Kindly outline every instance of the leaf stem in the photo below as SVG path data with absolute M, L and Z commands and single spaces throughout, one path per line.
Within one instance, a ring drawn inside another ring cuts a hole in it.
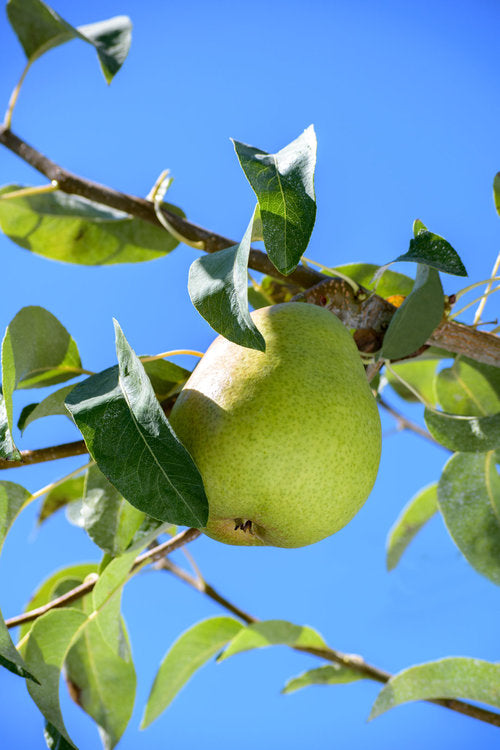
M 140 358 L 141 362 L 148 362 L 162 359 L 174 356 L 181 355 L 190 355 L 202 358 L 205 354 L 196 350 L 184 349 L 180 349 L 178 350 L 172 350 L 155 355 L 151 356 L 141 356 Z
M 23 188 L 0 195 L 0 200 L 6 200 L 40 194 L 50 193 L 58 190 L 59 186 L 56 180 L 52 180 L 49 185 L 36 186 Z
M 350 277 L 344 274 L 336 268 L 332 267 L 325 266 L 324 264 L 303 256 L 302 260 L 319 268 L 323 271 L 328 271 L 330 275 L 331 273 L 347 282 L 352 288 L 354 293 L 356 294 L 360 291 L 360 286 Z
M 500 285 L 499 285 L 492 289 L 490 288 L 481 295 L 473 300 L 469 303 L 457 311 L 452 314 L 449 318 L 449 320 L 454 321 L 460 315 L 472 306 L 478 302 L 482 302 L 486 303 L 486 299 L 492 294 L 500 290 Z M 476 316 L 473 320 L 476 321 Z
M 27 74 L 32 64 L 33 60 L 28 60 L 28 61 L 17 84 L 13 90 L 10 97 L 7 110 L 4 119 L 4 126 L 8 129 L 10 129 L 12 120 L 12 114 L 17 102 L 22 85 Z
M 180 242 L 196 249 L 205 250 L 205 240 L 192 240 L 184 235 L 176 229 L 172 225 L 168 220 L 162 210 L 162 205 L 163 199 L 173 179 L 169 177 L 169 170 L 164 170 L 158 178 L 151 195 L 151 199 L 153 203 L 155 213 L 158 220 L 168 233 Z
M 492 270 L 491 277 L 485 290 L 485 294 L 488 294 L 492 287 L 494 281 L 499 279 L 496 275 L 500 267 L 500 253 L 498 253 L 495 263 Z M 478 306 L 473 322 L 474 326 L 478 324 L 480 320 L 487 300 L 485 295 Z
M 427 408 L 433 411 L 435 411 L 434 407 L 427 400 L 422 394 L 418 391 L 398 373 L 391 366 L 388 360 L 384 360 L 384 365 L 389 372 L 406 388 Z

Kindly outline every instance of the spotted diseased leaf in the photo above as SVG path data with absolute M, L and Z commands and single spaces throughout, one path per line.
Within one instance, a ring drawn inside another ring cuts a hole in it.
M 197 670 L 218 653 L 243 627 L 237 620 L 227 617 L 214 617 L 198 623 L 182 634 L 167 653 L 160 666 L 150 693 L 142 722 L 141 728 L 146 728 L 166 709 L 177 694 Z
M 418 492 L 403 509 L 388 535 L 386 554 L 386 564 L 389 571 L 396 567 L 404 551 L 415 536 L 437 511 L 437 482 Z
M 143 262 L 158 259 L 169 253 L 178 245 L 178 241 L 163 229 L 119 211 L 80 197 L 55 191 L 51 193 L 19 196 L 0 200 L 0 225 L 4 233 L 16 244 L 36 254 L 54 260 L 81 265 L 105 265 Z M 0 196 L 19 189 L 18 185 L 9 185 L 0 189 Z M 170 204 L 164 204 L 165 208 L 178 215 L 184 216 L 182 210 Z
M 287 146 L 274 155 L 234 140 L 234 147 L 241 166 L 256 196 L 259 204 L 263 238 L 267 253 L 278 270 L 285 275 L 290 274 L 296 267 L 309 242 L 316 216 L 316 206 L 314 188 L 314 174 L 317 144 L 314 129 L 311 124 L 300 136 Z
M 177 438 L 161 408 L 142 364 L 130 347 L 117 323 L 116 341 L 119 366 L 111 368 L 78 384 L 67 397 L 66 404 L 83 436 L 90 453 L 104 475 L 133 506 L 159 520 L 180 525 L 204 527 L 208 516 L 208 504 L 200 474 L 190 455 Z
M 492 451 L 487 453 L 456 453 L 446 464 L 438 485 L 438 505 L 452 539 L 471 565 L 480 573 L 500 586 L 500 480 L 495 464 L 495 455 Z
M 429 231 L 422 222 L 417 220 L 414 225 L 415 237 L 410 240 L 409 250 L 404 254 L 397 257 L 394 262 L 399 261 L 409 261 L 424 264 L 437 270 L 450 274 L 461 276 L 467 276 L 467 272 L 458 254 L 450 244 L 444 238 Z
M 419 264 L 417 268 L 416 280 L 412 292 L 404 301 L 393 316 L 384 337 L 381 353 L 382 357 L 388 359 L 399 359 L 407 356 L 418 350 L 427 340 L 442 319 L 444 311 L 444 296 L 439 274 L 435 269 L 428 266 Z
M 485 703 L 500 709 L 500 693 L 498 689 L 500 678 L 500 665 L 482 660 L 463 657 L 450 657 L 411 667 L 392 677 L 380 692 L 373 706 L 369 719 L 374 719 L 395 706 L 412 701 L 440 698 L 454 698 Z
M 265 341 L 250 317 L 247 292 L 248 264 L 253 222 L 253 217 L 242 240 L 238 245 L 210 254 L 204 255 L 194 261 L 189 272 L 188 289 L 193 305 L 217 333 L 238 344 L 265 352 Z
M 96 50 L 105 79 L 109 83 L 120 68 L 127 56 L 131 41 L 131 22 L 127 16 L 117 16 L 101 22 L 75 28 L 59 16 L 55 11 L 40 0 L 8 0 L 7 7 L 8 18 L 22 46 L 28 60 L 32 62 L 49 50 L 73 39 L 80 39 L 92 45 Z

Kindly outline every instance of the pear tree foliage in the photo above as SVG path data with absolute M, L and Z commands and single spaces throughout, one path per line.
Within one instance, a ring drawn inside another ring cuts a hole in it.
M 392 571 L 429 519 L 439 513 L 460 553 L 479 574 L 500 585 L 500 479 L 496 468 L 500 453 L 500 345 L 494 332 L 480 338 L 476 326 L 461 325 L 470 338 L 467 352 L 452 347 L 455 299 L 444 295 L 441 274 L 451 274 L 459 281 L 468 274 L 460 256 L 448 241 L 415 220 L 407 252 L 377 265 L 359 262 L 316 271 L 303 259 L 317 215 L 314 182 L 316 136 L 312 125 L 275 153 L 234 140 L 235 154 L 257 200 L 245 233 L 235 245 L 188 222 L 182 209 L 163 200 L 169 181 L 157 184 L 145 203 L 86 185 L 84 178 L 54 180 L 50 165 L 35 163 L 11 133 L 11 120 L 20 85 L 14 91 L 0 135 L 0 142 L 44 173 L 51 183 L 43 190 L 11 182 L 0 189 L 0 228 L 13 243 L 49 260 L 91 266 L 146 262 L 169 255 L 182 241 L 203 251 L 186 272 L 186 287 L 194 307 L 217 333 L 255 357 L 265 357 L 266 343 L 250 311 L 303 298 L 343 317 L 332 289 L 341 283 L 349 292 L 352 309 L 369 301 L 379 312 L 379 327 L 365 329 L 343 318 L 357 345 L 373 397 L 383 410 L 389 393 L 420 409 L 421 432 L 449 452 L 440 476 L 406 502 L 387 537 L 387 568 Z M 202 473 L 169 421 L 170 412 L 191 373 L 163 356 L 136 356 L 116 320 L 116 357 L 111 351 L 108 367 L 96 373 L 86 368 L 92 352 L 81 352 L 68 329 L 51 311 L 33 304 L 16 311 L 6 326 L 1 345 L 0 469 L 14 471 L 25 459 L 32 422 L 56 415 L 71 419 L 80 436 L 70 448 L 55 445 L 49 459 L 85 454 L 81 468 L 34 495 L 10 478 L 0 480 L 0 546 L 18 515 L 33 502 L 39 503 L 39 525 L 61 510 L 96 544 L 96 561 L 84 564 L 72 561 L 38 584 L 23 615 L 0 619 L 0 666 L 26 682 L 29 694 L 41 713 L 47 747 L 76 748 L 59 701 L 59 678 L 63 674 L 71 697 L 95 721 L 105 748 L 114 748 L 128 727 L 134 705 L 137 679 L 130 640 L 121 610 L 121 592 L 134 573 L 152 562 L 176 573 L 164 552 L 180 527 L 192 528 L 178 543 L 190 540 L 206 527 L 209 509 Z M 436 661 L 410 666 L 394 677 L 331 647 L 315 629 L 283 620 L 259 621 L 221 597 L 217 599 L 228 611 L 193 624 L 169 648 L 159 667 L 143 712 L 143 729 L 159 718 L 198 669 L 205 663 L 263 647 L 283 645 L 319 658 L 316 666 L 289 680 L 282 691 L 288 693 L 312 685 L 338 685 L 363 679 L 385 683 L 371 710 L 371 719 L 406 701 L 461 699 L 467 714 L 498 725 L 500 665 L 477 659 L 445 655 Z M 110 83 L 126 59 L 131 41 L 131 21 L 123 15 L 75 28 L 40 0 L 8 0 L 6 14 L 28 60 L 22 77 L 43 54 L 72 39 L 93 46 L 106 81 Z M 33 402 L 18 413 L 16 390 L 34 390 Z M 184 572 L 184 579 L 213 597 L 213 590 Z M 414 265 L 410 277 L 391 266 L 402 261 Z M 253 533 L 246 518 L 236 519 L 238 533 Z M 500 214 L 500 181 L 494 180 L 495 207 Z M 30 453 L 33 464 L 48 457 L 36 448 Z M 266 253 L 252 250 L 254 242 L 262 242 Z M 38 401 L 35 389 L 50 388 Z

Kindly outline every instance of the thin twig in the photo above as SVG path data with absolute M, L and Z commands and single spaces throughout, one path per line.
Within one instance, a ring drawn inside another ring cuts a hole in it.
M 437 441 L 434 438 L 429 432 L 416 423 L 408 419 L 388 403 L 380 396 L 378 396 L 377 401 L 381 407 L 395 418 L 399 429 L 411 431 L 435 445 L 447 450 L 449 449 L 446 448 Z
M 360 655 L 348 654 L 329 648 L 318 648 L 302 646 L 292 646 L 293 650 L 309 654 L 346 667 L 361 674 L 365 677 L 381 683 L 387 683 L 393 675 L 368 663 Z M 240 609 L 224 597 L 205 581 L 200 581 L 169 560 L 160 560 L 156 567 L 168 571 L 198 591 L 204 594 L 247 624 L 259 623 L 258 619 Z M 431 699 L 424 702 L 430 702 L 479 720 L 500 728 L 500 714 L 457 699 Z
M 81 598 L 92 591 L 98 580 L 98 576 L 91 576 L 85 582 L 59 597 L 42 606 L 10 618 L 5 621 L 7 628 L 12 628 L 32 621 L 55 608 L 66 606 Z M 131 568 L 131 573 L 149 562 L 156 562 L 162 557 L 171 553 L 197 538 L 201 533 L 199 529 L 190 528 L 161 544 L 143 553 L 136 558 Z

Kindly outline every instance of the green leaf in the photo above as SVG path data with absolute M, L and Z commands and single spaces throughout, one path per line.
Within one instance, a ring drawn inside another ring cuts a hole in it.
M 403 509 L 388 535 L 386 553 L 386 566 L 389 571 L 396 567 L 404 551 L 415 536 L 437 511 L 437 482 L 420 490 Z
M 442 370 L 437 374 L 435 387 L 438 400 L 444 411 L 453 414 L 465 416 L 482 416 L 491 415 L 500 412 L 500 368 L 480 363 L 462 356 L 458 356 L 451 367 Z
M 92 457 L 107 478 L 132 505 L 155 518 L 174 524 L 201 527 L 205 525 L 208 515 L 208 504 L 200 474 L 191 457 L 175 435 L 156 398 L 150 382 L 140 361 L 128 344 L 117 322 L 116 339 L 119 367 L 111 368 L 78 384 L 67 397 L 66 404 L 83 436 Z
M 131 41 L 131 22 L 127 16 L 117 16 L 101 22 L 75 28 L 59 16 L 55 11 L 40 0 L 8 0 L 7 7 L 8 18 L 30 62 L 34 61 L 47 51 L 72 39 L 80 39 L 91 44 L 96 50 L 105 79 L 109 83 L 120 68 L 127 56 Z
M 414 359 L 390 366 L 401 378 L 412 386 L 417 392 L 421 394 L 426 401 L 432 405 L 436 405 L 435 382 L 435 377 L 436 367 L 439 361 L 438 359 Z M 389 384 L 398 395 L 405 400 L 411 402 L 419 402 L 419 400 L 412 391 L 403 385 L 400 380 L 387 370 L 384 374 Z
M 424 265 L 418 264 L 414 289 L 396 311 L 385 334 L 381 352 L 381 356 L 387 359 L 398 359 L 410 355 L 423 345 L 441 321 L 444 310 L 444 294 L 438 272 L 434 269 Z
M 154 681 L 148 700 L 140 728 L 146 728 L 165 710 L 180 690 L 197 670 L 220 651 L 243 627 L 237 620 L 227 617 L 214 617 L 198 623 L 182 634 L 167 653 L 162 662 Z
M 376 291 L 378 295 L 385 298 L 395 295 L 399 295 L 408 296 L 411 292 L 414 284 L 414 280 L 403 274 L 386 269 L 376 281 L 373 278 L 381 266 L 368 263 L 354 263 L 337 266 L 331 270 L 334 276 L 337 269 L 345 275 L 349 277 L 367 289 Z
M 458 254 L 448 242 L 443 238 L 429 231 L 418 219 L 414 226 L 415 234 L 415 238 L 410 240 L 409 249 L 406 253 L 397 257 L 393 262 L 402 261 L 410 261 L 425 265 L 446 273 L 461 276 L 467 276 L 467 272 Z
M 298 676 L 289 680 L 281 691 L 285 695 L 311 685 L 323 685 L 346 684 L 357 680 L 364 679 L 364 676 L 354 670 L 339 664 L 328 664 L 315 669 L 309 670 Z
M 7 412 L 6 403 L 0 386 L 0 457 L 12 460 L 20 459 L 20 454 L 13 440 Z
M 116 599 L 114 617 L 120 624 L 121 632 L 113 648 L 104 638 L 97 622 L 89 622 L 76 642 L 71 648 L 65 660 L 65 677 L 71 697 L 99 725 L 101 737 L 105 750 L 112 750 L 123 734 L 131 717 L 135 700 L 136 676 L 125 626 L 120 615 L 120 602 Z M 92 611 L 92 601 L 89 596 L 78 604 L 88 617 Z
M 451 457 L 445 466 L 438 487 L 438 504 L 451 537 L 467 560 L 479 572 L 500 586 L 500 480 L 495 465 L 494 452 L 480 454 L 458 453 Z
M 462 657 L 450 657 L 414 666 L 404 670 L 391 678 L 379 694 L 373 706 L 369 719 L 374 719 L 395 706 L 412 701 L 439 698 L 457 698 L 485 703 L 500 708 L 500 693 L 498 689 L 500 678 L 500 665 L 478 659 Z
M 237 245 L 214 253 L 201 256 L 192 263 L 189 273 L 188 289 L 191 300 L 195 308 L 217 333 L 238 344 L 265 352 L 265 340 L 251 319 L 248 307 L 247 284 L 247 270 L 253 222 L 253 217 L 241 242 Z
M 71 750 L 74 746 L 67 741 L 50 722 L 46 722 L 44 730 L 44 738 L 49 749 L 50 750 Z
M 13 410 L 12 397 L 14 389 L 43 387 L 59 383 L 75 377 L 81 373 L 81 363 L 76 344 L 62 324 L 49 312 L 42 307 L 30 306 L 21 309 L 8 326 L 2 343 L 2 385 L 4 402 L 1 411 L 5 412 L 0 428 L 1 445 L 8 450 L 9 444 L 12 449 L 1 455 L 8 459 L 18 459 L 20 456 L 12 441 Z
M 316 206 L 314 188 L 314 171 L 316 159 L 316 137 L 312 124 L 298 138 L 275 154 L 271 154 L 237 141 L 233 141 L 236 153 L 242 168 L 257 197 L 262 224 L 264 242 L 268 255 L 277 269 L 285 275 L 290 274 L 296 267 L 308 244 L 314 225 L 316 214 Z
M 95 544 L 113 556 L 120 554 L 125 551 L 144 519 L 144 513 L 138 510 L 127 502 L 95 465 L 87 469 L 81 512 L 81 524 Z
M 484 452 L 500 448 L 500 412 L 493 416 L 475 417 L 459 416 L 425 409 L 424 416 L 427 428 L 433 437 L 442 445 L 452 451 L 463 452 Z
M 495 175 L 493 183 L 493 194 L 496 211 L 500 216 L 500 172 Z
M 29 424 L 36 420 L 47 416 L 62 415 L 69 417 L 69 414 L 65 406 L 65 399 L 75 385 L 69 385 L 61 388 L 50 394 L 44 399 L 38 403 L 31 404 L 23 408 L 17 424 L 18 429 L 23 432 Z
M 32 698 L 48 722 L 53 725 L 62 736 L 71 746 L 75 747 L 68 734 L 62 716 L 59 700 L 59 684 L 61 671 L 68 652 L 73 643 L 86 622 L 87 616 L 80 610 L 73 608 L 51 610 L 36 620 L 31 629 L 26 649 L 26 663 L 29 669 L 39 677 L 41 684 L 27 683 L 28 690 Z
M 9 530 L 26 502 L 30 498 L 30 494 L 24 487 L 9 481 L 0 481 L 0 552 Z M 11 639 L 8 629 L 0 611 L 0 665 L 19 676 L 35 680 L 34 674 L 26 665 Z
M 39 525 L 46 520 L 61 508 L 82 498 L 84 490 L 84 476 L 79 476 L 70 478 L 55 487 L 46 494 L 39 510 L 37 521 Z
M 87 576 L 97 572 L 98 567 L 96 563 L 79 563 L 56 571 L 40 584 L 28 603 L 24 611 L 26 612 L 44 605 L 83 582 Z M 32 622 L 21 625 L 20 631 L 20 640 L 23 640 L 26 635 L 33 626 Z
M 276 645 L 299 646 L 319 648 L 326 648 L 325 642 L 317 632 L 308 626 L 298 626 L 283 620 L 268 620 L 249 625 L 240 631 L 233 639 L 218 660 L 223 660 L 235 654 L 252 649 Z
M 46 258 L 83 265 L 104 265 L 150 261 L 162 257 L 170 252 L 178 245 L 178 241 L 162 228 L 132 217 L 125 213 L 79 197 L 58 192 L 25 196 L 0 200 L 0 225 L 4 233 L 16 244 Z M 165 208 L 180 216 L 185 216 L 181 209 L 169 204 L 163 204 Z M 18 185 L 10 185 L 0 189 L 0 195 L 20 189 Z
M 189 370 L 181 367 L 168 360 L 152 360 L 143 364 L 157 398 L 160 402 L 178 392 L 182 387 L 191 374 Z

